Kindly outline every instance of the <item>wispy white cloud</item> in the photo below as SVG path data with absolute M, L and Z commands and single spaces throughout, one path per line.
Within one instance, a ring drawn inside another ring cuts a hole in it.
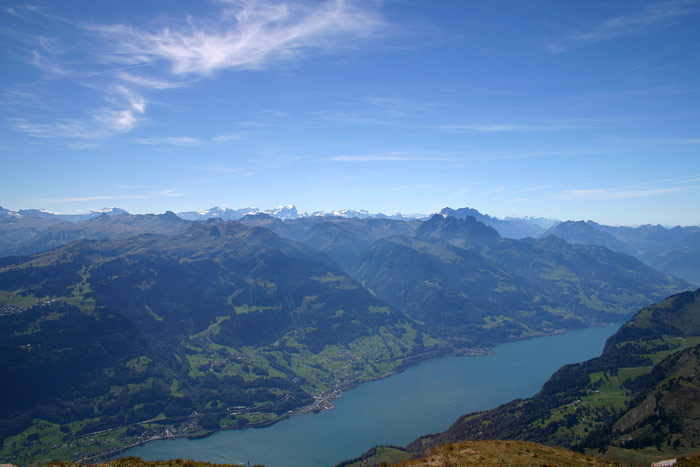
M 523 193 L 527 193 L 535 191 L 537 191 L 549 188 L 553 185 L 538 185 L 536 186 L 528 187 L 514 191 L 514 193 L 519 193 L 517 194 Z
M 554 124 L 525 124 L 503 123 L 447 124 L 435 126 L 435 129 L 459 132 L 472 132 L 491 133 L 514 132 L 536 132 L 555 131 L 590 128 L 592 123 L 563 122 Z
M 157 193 L 157 195 L 165 197 L 180 197 L 185 196 L 185 193 L 180 193 L 173 189 L 170 189 L 166 190 L 162 190 Z
M 481 192 L 481 196 L 489 196 L 496 193 L 501 192 L 505 190 L 505 186 L 499 186 L 491 189 L 487 190 Z
M 192 167 L 192 169 L 204 172 L 208 172 L 219 179 L 224 179 L 255 176 L 266 171 L 279 169 L 299 161 L 299 157 L 295 156 L 289 156 L 265 155 L 259 154 L 250 158 L 239 158 L 237 166 L 221 165 L 209 165 Z
M 700 3 L 696 0 L 672 0 L 652 4 L 634 13 L 611 18 L 582 30 L 570 31 L 560 37 L 546 41 L 545 46 L 551 54 L 562 53 L 574 47 L 582 46 L 641 33 L 649 28 L 661 26 L 665 27 L 684 17 L 700 13 Z
M 529 159 L 586 156 L 605 154 L 606 151 L 596 148 L 581 148 L 577 149 L 555 150 L 527 151 L 520 151 L 516 149 L 508 151 L 487 151 L 470 153 L 468 152 L 461 154 L 462 160 L 475 161 L 483 161 Z
M 53 37 L 43 36 L 39 35 L 37 38 L 40 46 L 47 52 L 54 55 L 64 52 L 65 48 L 61 40 Z
M 447 124 L 445 125 L 440 125 L 436 128 L 441 129 L 455 131 L 462 131 L 485 132 L 489 133 L 492 132 L 525 131 L 530 131 L 531 126 L 510 124 Z
M 406 98 L 383 96 L 363 97 L 356 100 L 337 103 L 335 110 L 329 110 L 313 112 L 312 115 L 325 121 L 355 125 L 367 126 L 388 125 L 409 128 L 416 128 L 415 124 L 410 123 L 412 117 L 434 112 L 443 106 L 437 102 L 415 100 Z
M 52 16 L 47 11 L 21 6 L 21 12 L 35 15 L 73 29 L 80 42 L 66 43 L 47 35 L 27 35 L 27 60 L 52 79 L 63 79 L 90 89 L 90 98 L 101 95 L 108 105 L 96 104 L 92 109 L 68 119 L 50 121 L 34 115 L 15 128 L 36 137 L 93 138 L 128 132 L 144 120 L 148 101 L 143 92 L 165 91 L 173 88 L 191 86 L 203 77 L 211 77 L 223 70 L 260 70 L 302 58 L 311 53 L 328 53 L 343 48 L 356 47 L 360 37 L 371 37 L 386 25 L 369 4 L 346 0 L 298 0 L 281 2 L 276 0 L 224 0 L 215 2 L 217 13 L 199 17 L 188 17 L 160 28 L 142 28 L 129 24 L 97 24 Z M 222 135 L 211 140 L 217 142 L 233 139 L 233 135 Z M 18 14 L 17 6 L 10 14 Z
M 33 49 L 32 54 L 31 63 L 44 72 L 49 74 L 63 76 L 70 76 L 75 75 L 73 71 L 63 66 L 59 61 L 52 57 L 48 57 Z
M 117 133 L 122 133 L 130 131 L 134 126 L 137 120 L 135 113 L 131 110 L 119 110 L 107 108 L 103 108 L 94 117 L 96 121 L 104 125 L 104 129 L 112 130 Z M 98 132 L 89 137 L 97 137 L 102 136 L 102 132 Z M 88 137 L 87 135 L 79 135 L 73 134 L 65 136 L 81 136 Z
M 390 116 L 399 117 L 403 117 L 413 115 L 420 113 L 433 112 L 441 106 L 434 102 L 412 100 L 404 98 L 388 97 L 370 97 L 362 100 L 362 104 L 370 104 L 371 110 L 375 112 L 379 110 Z
M 452 197 L 460 196 L 465 194 L 471 191 L 469 188 L 460 188 L 451 194 Z
M 700 181 L 700 173 L 696 173 L 698 174 L 689 175 L 682 177 L 678 177 L 655 180 L 650 181 L 627 186 L 626 188 L 637 188 L 663 184 L 674 186 L 682 186 L 695 183 Z
M 17 130 L 37 138 L 94 139 L 130 131 L 139 119 L 137 113 L 130 109 L 116 109 L 104 107 L 94 113 L 91 119 L 66 119 L 56 120 L 46 123 L 36 123 L 22 118 L 14 119 L 13 127 Z
M 646 189 L 586 189 L 568 190 L 555 195 L 557 198 L 569 200 L 609 200 L 648 197 L 672 193 L 687 190 L 691 187 L 672 187 L 670 188 Z
M 96 149 L 101 147 L 102 146 L 98 143 L 86 142 L 80 142 L 76 143 L 71 143 L 67 145 L 71 149 L 77 150 L 81 150 Z
M 25 133 L 37 138 L 54 138 L 58 137 L 73 138 L 92 138 L 100 135 L 87 125 L 84 121 L 72 119 L 63 119 L 49 123 L 37 123 L 21 118 L 12 119 L 12 125 L 15 130 Z
M 238 133 L 228 133 L 224 134 L 221 134 L 216 136 L 212 138 L 212 141 L 217 142 L 224 142 L 238 139 L 242 136 Z
M 227 133 L 204 139 L 187 136 L 161 137 L 157 138 L 138 138 L 134 140 L 139 144 L 152 145 L 181 146 L 191 146 L 205 143 L 209 141 L 218 143 L 240 139 L 241 135 L 237 133 Z
M 125 82 L 145 88 L 156 89 L 160 90 L 181 87 L 187 84 L 183 82 L 169 81 L 168 80 L 151 77 L 125 72 L 120 70 L 117 74 L 117 77 Z M 134 68 L 132 67 L 126 67 L 123 69 Z
M 665 137 L 660 137 L 658 138 L 616 138 L 615 141 L 620 141 L 629 143 L 644 144 L 674 145 L 700 145 L 700 137 L 695 138 L 693 137 L 681 138 Z
M 10 86 L 2 90 L 0 94 L 0 105 L 2 105 L 7 109 L 26 106 L 29 104 L 37 108 L 45 109 L 50 107 L 52 100 L 45 95 L 41 94 L 40 86 L 34 84 L 22 83 L 14 86 Z
M 135 140 L 140 144 L 153 145 L 160 145 L 183 146 L 189 146 L 198 144 L 202 143 L 200 139 L 192 137 L 166 137 L 162 138 L 139 138 Z
M 50 198 L 41 198 L 36 200 L 38 201 L 52 203 L 62 203 L 81 202 L 103 200 L 109 200 L 115 198 L 112 196 L 85 196 L 83 197 L 72 197 Z
M 103 107 L 95 114 L 94 119 L 103 125 L 103 131 L 110 133 L 125 133 L 130 131 L 140 119 L 140 115 L 144 114 L 146 109 L 146 103 L 143 97 L 129 89 L 123 86 L 117 86 L 116 91 L 122 98 L 120 103 L 117 99 L 111 98 L 106 99 L 112 104 L 112 107 Z
M 146 105 L 145 100 L 142 96 L 134 92 L 130 89 L 124 86 L 117 86 L 117 91 L 123 95 L 126 99 L 130 108 L 134 111 L 138 113 L 144 113 Z
M 388 152 L 386 153 L 382 153 L 358 155 L 340 155 L 327 158 L 328 161 L 345 162 L 366 162 L 389 161 L 435 161 L 448 160 L 441 157 L 436 157 L 425 155 L 419 155 L 410 153 L 398 152 Z
M 421 184 L 419 185 L 403 185 L 387 187 L 375 187 L 358 189 L 353 191 L 362 192 L 395 192 L 406 191 L 423 190 L 431 188 L 431 186 L 426 184 Z
M 668 178 L 655 180 L 613 188 L 591 188 L 568 190 L 561 192 L 554 196 L 561 199 L 576 200 L 604 200 L 638 198 L 656 196 L 693 189 L 700 188 L 700 172 L 682 177 Z M 663 185 L 657 189 L 658 185 Z
M 187 26 L 179 28 L 170 27 L 157 31 L 145 31 L 129 25 L 85 25 L 87 29 L 99 33 L 115 45 L 108 56 L 115 62 L 165 62 L 170 64 L 172 73 L 208 76 L 225 69 L 263 69 L 275 63 L 298 57 L 305 51 L 311 49 L 334 49 L 345 45 L 344 39 L 372 33 L 377 31 L 382 22 L 377 15 L 343 0 L 331 0 L 323 2 L 284 2 L 238 0 L 223 2 L 224 8 L 216 22 L 188 18 Z
M 20 116 L 13 119 L 15 129 L 35 137 L 44 138 L 79 138 L 94 139 L 130 131 L 141 119 L 146 110 L 146 100 L 142 95 L 126 85 L 119 84 L 102 86 L 95 90 L 102 95 L 102 105 L 93 110 L 89 110 L 79 116 L 68 118 L 40 119 L 47 109 L 54 108 L 64 104 L 57 95 L 43 95 L 40 84 L 34 83 L 7 88 L 3 91 L 2 100 L 8 110 L 20 107 L 25 109 Z M 58 75 L 63 78 L 76 77 L 72 72 L 53 65 L 39 64 L 44 71 Z M 29 119 L 26 109 L 29 103 L 37 110 Z M 41 57 L 36 52 L 34 57 Z M 98 87 L 91 84 L 87 87 Z M 41 63 L 35 60 L 35 64 Z
M 155 192 L 136 194 L 104 195 L 81 196 L 73 197 L 42 198 L 38 198 L 32 201 L 38 202 L 53 203 L 51 204 L 94 201 L 117 200 L 126 200 L 149 199 L 163 197 L 180 197 L 186 195 L 173 189 L 168 189 Z
M 243 173 L 247 169 L 240 167 L 235 167 L 213 166 L 201 166 L 194 169 L 211 172 L 226 174 L 239 174 Z

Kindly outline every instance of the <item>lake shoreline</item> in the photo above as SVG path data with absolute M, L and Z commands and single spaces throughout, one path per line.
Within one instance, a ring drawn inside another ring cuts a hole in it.
M 153 436 L 113 451 L 101 453 L 83 460 L 94 461 L 117 458 L 119 454 L 133 448 L 144 446 L 154 441 L 184 439 L 204 439 L 221 432 L 241 431 L 246 428 L 267 428 L 295 415 L 306 414 L 318 414 L 335 408 L 334 401 L 340 398 L 348 391 L 366 383 L 381 381 L 432 360 L 441 359 L 446 357 L 479 356 L 493 355 L 495 348 L 505 345 L 546 337 L 555 336 L 571 332 L 594 328 L 599 328 L 617 325 L 622 323 L 596 323 L 584 328 L 551 330 L 553 332 L 540 333 L 506 341 L 495 344 L 491 347 L 463 348 L 454 348 L 425 352 L 404 358 L 401 364 L 394 370 L 380 377 L 361 381 L 339 381 L 333 388 L 316 395 L 313 403 L 297 408 L 274 419 L 253 423 L 243 426 L 231 426 L 207 432 L 202 431 L 172 434 L 168 435 L 164 429 L 162 436 Z
M 313 403 L 294 409 L 274 419 L 253 423 L 242 426 L 228 426 L 215 430 L 189 432 L 178 434 L 164 434 L 160 436 L 154 436 L 105 453 L 81 458 L 77 461 L 84 462 L 97 462 L 112 459 L 119 454 L 133 448 L 144 446 L 155 441 L 182 439 L 203 439 L 220 432 L 250 429 L 260 429 L 269 427 L 296 415 L 312 415 L 335 408 L 332 401 L 341 398 L 348 391 L 366 383 L 382 380 L 402 372 L 412 367 L 430 360 L 453 356 L 479 356 L 490 355 L 494 350 L 490 347 L 452 349 L 448 351 L 435 350 L 403 358 L 402 364 L 392 371 L 380 377 L 360 381 L 340 382 L 332 389 L 323 392 L 316 396 Z M 527 338 L 543 337 L 551 334 L 536 335 Z M 136 425 L 150 422 L 158 422 L 158 420 L 151 420 L 144 422 L 140 422 Z M 513 341 L 494 344 L 494 347 L 500 345 Z M 117 427 L 110 430 L 117 430 L 125 427 Z

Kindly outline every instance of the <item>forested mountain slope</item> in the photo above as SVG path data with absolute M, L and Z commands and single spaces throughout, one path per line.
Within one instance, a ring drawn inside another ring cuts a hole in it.
M 434 447 L 463 440 L 509 439 L 530 441 L 564 447 L 637 465 L 649 465 L 650 461 L 695 453 L 700 447 L 700 289 L 671 296 L 662 302 L 644 308 L 609 338 L 601 356 L 582 363 L 564 366 L 554 374 L 537 395 L 527 399 L 518 399 L 492 410 L 462 416 L 445 432 L 423 436 L 395 454 L 395 459 L 404 459 L 407 453 L 419 457 Z
M 32 458 L 46 451 L 46 443 L 65 447 L 52 455 L 65 456 L 116 448 L 147 436 L 189 432 L 268 422 L 302 406 L 314 403 L 314 396 L 331 395 L 339 386 L 384 376 L 402 365 L 404 358 L 434 349 L 436 343 L 406 318 L 354 282 L 321 253 L 260 228 L 249 228 L 234 222 L 213 221 L 193 224 L 183 233 L 173 236 L 146 234 L 123 240 L 83 240 L 35 256 L 3 258 L 0 262 L 0 379 L 13 382 L 3 386 L 0 402 L 0 438 L 4 438 L 3 459 Z M 81 435 L 107 430 L 102 448 L 96 443 L 81 451 Z M 142 423 L 162 417 L 160 425 Z

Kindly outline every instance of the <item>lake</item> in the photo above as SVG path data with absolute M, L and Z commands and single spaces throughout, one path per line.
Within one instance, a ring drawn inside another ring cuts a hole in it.
M 474 357 L 446 357 L 428 361 L 381 380 L 361 384 L 335 401 L 335 409 L 311 415 L 297 415 L 265 428 L 222 431 L 203 439 L 181 439 L 157 441 L 120 453 L 117 457 L 136 456 L 149 460 L 184 458 L 220 463 L 263 464 L 267 467 L 321 467 L 332 466 L 343 460 L 356 457 L 376 444 L 405 445 L 421 435 L 445 430 L 462 414 L 491 408 L 515 398 L 527 397 L 536 393 L 555 370 L 565 364 L 579 362 L 600 355 L 607 338 L 619 329 L 619 325 L 589 328 L 561 334 L 508 343 L 495 347 L 493 355 Z

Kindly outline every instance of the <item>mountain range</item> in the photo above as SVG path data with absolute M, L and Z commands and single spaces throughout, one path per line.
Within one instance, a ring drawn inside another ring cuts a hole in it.
M 436 332 L 453 336 L 468 336 L 471 344 L 484 344 L 604 322 L 616 321 L 648 302 L 650 296 L 665 297 L 668 290 L 685 287 L 682 283 L 656 271 L 631 257 L 614 253 L 604 248 L 569 244 L 555 237 L 517 240 L 501 238 L 495 230 L 469 217 L 463 220 L 438 214 L 420 225 L 412 236 L 396 236 L 378 241 L 347 270 L 350 274 L 388 303 L 404 311 L 409 317 L 432 326 Z
M 634 256 L 649 266 L 683 279 L 695 285 L 700 285 L 700 275 L 697 265 L 700 260 L 700 226 L 672 227 L 645 225 L 637 227 L 618 227 L 601 225 L 591 221 L 560 221 L 551 219 L 526 217 L 519 218 L 509 217 L 500 219 L 484 214 L 473 208 L 444 208 L 439 213 L 445 216 L 464 219 L 470 217 L 494 229 L 504 238 L 521 239 L 529 237 L 541 238 L 553 235 L 563 239 L 570 243 L 603 246 L 613 251 Z M 79 238 L 96 238 L 109 233 L 99 229 L 92 231 L 93 226 L 76 226 L 106 215 L 111 217 L 131 216 L 121 208 L 106 208 L 81 214 L 59 214 L 40 209 L 31 209 L 12 211 L 0 207 L 0 256 L 33 253 L 64 244 Z M 372 214 L 364 210 L 345 210 L 313 213 L 299 212 L 295 206 L 289 205 L 271 209 L 245 208 L 237 209 L 213 207 L 207 210 L 182 212 L 175 214 L 181 219 L 191 221 L 202 221 L 215 218 L 226 220 L 242 221 L 248 224 L 257 223 L 273 230 L 280 235 L 297 240 L 309 234 L 309 229 L 327 219 L 369 219 L 403 221 L 415 227 L 417 222 L 429 219 L 432 215 Z M 377 239 L 376 234 L 364 239 L 363 247 Z M 45 231 L 50 238 L 39 238 Z M 140 231 L 149 231 L 150 227 L 143 227 Z M 341 230 L 336 235 L 347 234 Z M 276 218 L 280 223 L 271 223 Z M 141 227 L 133 227 L 134 232 Z M 358 237 L 357 231 L 351 235 Z
M 569 243 L 555 236 L 508 238 L 464 209 L 436 214 L 422 221 L 371 217 L 311 216 L 283 219 L 263 212 L 247 213 L 236 222 L 216 216 L 206 220 L 187 220 L 174 213 L 139 215 L 110 210 L 80 222 L 25 214 L 6 214 L 0 222 L 0 378 L 13 381 L 0 396 L 0 460 L 21 459 L 27 462 L 54 457 L 81 459 L 103 456 L 152 437 L 197 436 L 220 429 L 269 424 L 299 410 L 322 410 L 347 387 L 392 373 L 423 359 L 453 353 L 478 353 L 497 343 L 626 319 L 639 308 L 692 287 L 687 282 L 654 269 L 634 257 L 600 246 Z

